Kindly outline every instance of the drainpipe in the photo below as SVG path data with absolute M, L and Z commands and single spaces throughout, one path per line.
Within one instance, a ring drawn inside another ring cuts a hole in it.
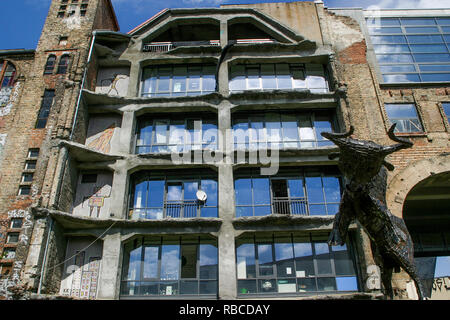
M 40 295 L 44 276 L 45 268 L 46 268 L 48 252 L 48 248 L 50 240 L 51 233 L 53 229 L 54 220 L 49 216 L 50 224 L 50 225 L 47 237 L 46 243 L 43 260 L 41 270 L 40 277 L 37 294 Z
M 221 55 L 217 64 L 215 75 L 216 82 L 215 91 L 218 92 L 219 90 L 219 72 L 220 66 L 225 58 L 226 55 L 228 51 L 231 47 L 237 43 L 237 41 L 235 40 L 230 40 L 226 46 L 222 49 L 221 54 Z

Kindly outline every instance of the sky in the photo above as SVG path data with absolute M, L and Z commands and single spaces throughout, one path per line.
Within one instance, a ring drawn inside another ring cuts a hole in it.
M 0 50 L 5 49 L 35 49 L 37 45 L 47 14 L 51 0 L 1 0 L 2 4 L 2 8 L 0 11 L 0 18 L 2 29 L 0 36 Z M 294 2 L 291 0 L 112 0 L 121 30 L 125 34 L 163 9 L 168 8 L 187 8 L 210 7 L 218 7 L 222 4 L 230 4 L 276 2 Z M 450 0 L 324 0 L 325 6 L 329 8 L 348 7 L 355 7 L 367 9 L 410 8 L 450 8 Z

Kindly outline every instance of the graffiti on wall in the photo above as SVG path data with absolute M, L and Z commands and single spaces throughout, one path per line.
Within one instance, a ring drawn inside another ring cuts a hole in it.
M 16 82 L 14 88 L 9 87 L 5 87 L 0 89 L 0 116 L 5 116 L 9 114 L 13 106 L 18 100 L 20 90 L 21 86 L 21 82 Z
M 116 127 L 116 123 L 113 123 L 107 127 L 103 132 L 99 134 L 99 136 L 90 141 L 87 146 L 89 148 L 94 149 L 100 152 L 104 153 L 108 153 L 110 152 L 111 140 L 113 136 Z
M 96 93 L 106 94 L 113 96 L 126 96 L 128 88 L 129 80 L 129 68 L 103 68 L 99 70 L 97 77 L 97 82 Z
M 100 216 L 101 210 L 105 203 L 105 199 L 110 197 L 111 190 L 111 186 L 107 185 L 103 186 L 94 186 L 92 190 L 93 190 L 91 195 L 87 197 L 85 197 L 83 201 L 84 203 L 87 199 L 88 200 L 89 212 L 89 216 L 92 217 L 92 214 L 95 212 L 97 218 Z

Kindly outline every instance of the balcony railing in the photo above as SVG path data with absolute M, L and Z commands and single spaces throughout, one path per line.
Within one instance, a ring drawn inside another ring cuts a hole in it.
M 183 200 L 185 201 L 177 200 L 167 200 L 164 204 L 165 217 L 178 218 L 187 218 L 198 217 L 200 214 L 200 206 L 198 200 Z
M 218 40 L 209 40 L 207 41 L 196 41 L 174 42 L 153 42 L 146 44 L 144 44 L 143 49 L 144 52 L 166 52 L 173 49 L 177 47 L 186 46 L 186 47 L 207 46 L 220 46 L 220 41 Z
M 266 38 L 264 39 L 238 39 L 236 40 L 237 44 L 255 44 L 272 43 L 277 43 L 277 41 L 273 39 Z
M 308 215 L 308 209 L 307 202 L 306 198 L 297 198 L 281 197 L 277 197 L 272 199 L 272 214 L 280 214 L 303 215 Z

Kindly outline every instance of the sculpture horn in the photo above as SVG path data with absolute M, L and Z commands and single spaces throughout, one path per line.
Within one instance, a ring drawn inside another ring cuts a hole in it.
M 391 146 L 389 146 L 384 148 L 384 151 L 388 154 L 392 153 L 399 150 L 409 148 L 413 146 L 413 143 L 407 139 L 402 138 L 398 137 L 394 134 L 395 126 L 396 128 L 396 123 L 394 123 L 390 128 L 388 131 L 388 135 L 390 139 L 396 142 L 398 142 L 399 143 Z

